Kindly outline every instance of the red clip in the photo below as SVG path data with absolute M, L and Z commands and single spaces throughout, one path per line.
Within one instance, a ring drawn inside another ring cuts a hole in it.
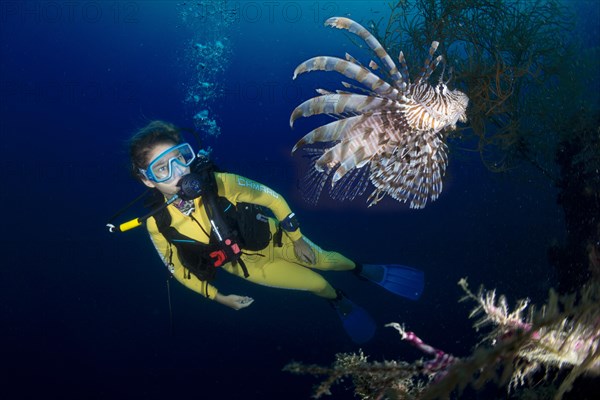
M 222 250 L 218 250 L 210 253 L 210 257 L 212 258 L 216 258 L 216 259 L 213 264 L 214 264 L 214 267 L 220 267 L 224 262 L 226 258 L 225 252 Z

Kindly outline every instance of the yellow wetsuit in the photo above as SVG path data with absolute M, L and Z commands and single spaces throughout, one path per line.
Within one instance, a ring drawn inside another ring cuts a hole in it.
M 332 286 L 319 274 L 312 270 L 351 270 L 356 266 L 351 260 L 336 252 L 324 251 L 305 237 L 304 238 L 316 254 L 316 263 L 312 265 L 298 259 L 295 254 L 293 242 L 303 236 L 299 229 L 282 235 L 282 247 L 274 246 L 273 238 L 264 250 L 243 252 L 242 259 L 246 265 L 250 277 L 245 278 L 239 264 L 227 263 L 221 267 L 228 272 L 258 284 L 274 287 L 309 291 L 319 296 L 329 299 L 336 298 L 336 293 Z M 223 173 L 215 173 L 219 196 L 224 197 L 236 206 L 238 202 L 252 203 L 269 208 L 278 220 L 282 220 L 292 212 L 283 197 L 268 187 L 238 175 Z M 183 266 L 177 255 L 177 248 L 169 243 L 159 231 L 154 218 L 149 218 L 146 223 L 152 242 L 175 278 L 184 285 L 210 299 L 214 299 L 218 292 L 217 288 L 205 281 L 200 280 Z M 208 244 L 211 229 L 209 220 L 203 205 L 202 198 L 194 199 L 194 210 L 192 214 L 202 227 L 204 231 L 190 217 L 183 214 L 172 204 L 166 207 L 171 216 L 171 225 L 180 233 L 202 243 Z M 268 218 L 272 237 L 278 228 L 273 218 Z

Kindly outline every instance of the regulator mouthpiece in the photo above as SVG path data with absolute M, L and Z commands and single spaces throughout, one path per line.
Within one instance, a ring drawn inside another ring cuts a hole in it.
M 202 181 L 200 175 L 193 173 L 189 173 L 181 178 L 178 184 L 180 190 L 178 193 L 179 198 L 186 200 L 190 200 L 195 199 L 201 196 L 202 192 Z

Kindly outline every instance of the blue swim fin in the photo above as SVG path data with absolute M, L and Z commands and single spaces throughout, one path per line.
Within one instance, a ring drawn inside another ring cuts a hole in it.
M 393 293 L 407 298 L 413 300 L 418 300 L 423 292 L 424 286 L 424 272 L 414 268 L 401 265 L 385 264 L 364 264 L 359 267 L 357 272 L 359 276 L 367 279 L 383 287 Z
M 375 323 L 369 314 L 365 310 L 348 299 L 342 292 L 338 292 L 338 298 L 334 300 L 330 300 L 330 303 L 337 313 L 341 321 L 346 332 L 355 343 L 360 344 L 368 342 L 374 335 L 376 328 Z

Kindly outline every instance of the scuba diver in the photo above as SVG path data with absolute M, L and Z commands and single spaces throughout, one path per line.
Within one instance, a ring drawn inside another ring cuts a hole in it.
M 145 224 L 153 244 L 172 276 L 185 286 L 209 299 L 236 310 L 248 307 L 255 301 L 247 296 L 225 293 L 213 285 L 217 270 L 221 269 L 253 283 L 278 288 L 308 291 L 329 301 L 341 320 L 345 330 L 354 342 L 363 343 L 371 339 L 375 331 L 375 324 L 367 312 L 349 299 L 343 292 L 332 287 L 316 270 L 340 271 L 353 271 L 359 278 L 371 281 L 398 295 L 414 300 L 419 298 L 423 290 L 423 272 L 412 268 L 398 265 L 359 264 L 336 252 L 323 250 L 302 234 L 297 218 L 281 195 L 266 186 L 239 175 L 217 171 L 203 150 L 196 154 L 188 143 L 184 142 L 180 130 L 173 125 L 162 121 L 152 121 L 130 138 L 129 147 L 132 175 L 152 190 L 157 200 L 148 215 L 117 226 L 107 224 L 112 231 L 123 231 Z

